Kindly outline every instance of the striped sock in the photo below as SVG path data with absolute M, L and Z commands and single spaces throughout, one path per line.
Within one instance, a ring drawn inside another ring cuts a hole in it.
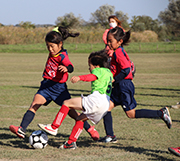
M 51 125 L 52 128 L 55 129 L 59 128 L 59 126 L 60 126 L 62 122 L 65 118 L 67 115 L 69 111 L 69 108 L 67 106 L 63 105 L 62 106 L 56 116 L 52 124 Z
M 73 128 L 68 141 L 68 144 L 71 144 L 72 142 L 76 142 L 83 129 L 84 122 L 80 121 L 76 121 L 76 123 L 74 127 Z

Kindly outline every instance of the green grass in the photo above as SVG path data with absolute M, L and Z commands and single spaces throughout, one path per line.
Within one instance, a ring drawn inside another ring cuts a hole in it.
M 42 106 L 38 111 L 33 121 L 27 129 L 27 136 L 25 140 L 18 138 L 8 130 L 10 124 L 19 125 L 24 114 L 30 105 L 34 95 L 38 89 L 42 78 L 42 74 L 48 54 L 40 53 L 0 53 L 0 129 L 0 160 L 12 160 L 16 161 L 23 160 L 49 160 L 71 160 L 75 161 L 84 160 L 94 160 L 101 161 L 107 160 L 126 161 L 165 160 L 172 161 L 180 159 L 169 152 L 167 148 L 171 146 L 175 147 L 180 146 L 179 138 L 180 130 L 180 110 L 170 109 L 171 116 L 173 121 L 172 129 L 169 130 L 161 119 L 128 119 L 120 106 L 112 110 L 114 132 L 118 139 L 118 144 L 100 144 L 92 141 L 86 131 L 83 131 L 77 142 L 78 149 L 73 151 L 69 150 L 59 150 L 58 147 L 68 138 L 75 121 L 67 117 L 60 128 L 57 136 L 52 136 L 48 135 L 49 139 L 49 144 L 44 150 L 36 150 L 32 149 L 28 142 L 28 138 L 33 131 L 38 130 L 37 123 L 51 123 L 55 116 L 59 108 L 54 102 L 46 107 Z M 165 106 L 169 107 L 180 100 L 180 53 L 132 53 L 128 55 L 135 63 L 137 71 L 133 82 L 136 88 L 135 97 L 138 104 L 137 109 L 151 109 L 156 110 Z M 70 76 L 89 73 L 87 63 L 87 58 L 89 54 L 77 54 L 69 53 L 69 57 L 75 67 L 75 71 Z M 77 97 L 82 93 L 86 95 L 90 93 L 90 83 L 84 82 L 80 82 L 73 84 L 68 81 L 67 84 L 72 97 Z M 96 127 L 101 137 L 105 136 L 102 120 Z
M 180 42 L 178 41 L 174 41 L 176 42 L 163 42 L 151 43 L 131 43 L 127 46 L 125 46 L 126 51 L 129 53 L 180 53 Z M 19 45 L 21 44 L 13 45 L 4 45 L 0 44 L 0 53 L 47 53 L 47 51 L 45 43 L 41 44 L 35 44 Z M 89 44 L 85 44 L 81 43 L 82 44 L 76 43 L 66 43 L 65 41 L 64 46 L 65 49 L 68 49 L 69 54 L 70 53 L 89 53 L 93 51 L 96 51 L 101 50 L 105 47 L 104 43 Z

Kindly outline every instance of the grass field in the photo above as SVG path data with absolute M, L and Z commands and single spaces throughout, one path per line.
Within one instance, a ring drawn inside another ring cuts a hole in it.
M 129 45 L 125 46 L 126 51 L 129 53 L 180 53 L 180 41 L 175 41 L 171 42 L 153 42 L 145 43 L 131 42 Z M 0 53 L 47 53 L 47 49 L 45 43 L 37 43 L 35 44 L 30 44 L 24 45 L 20 44 L 10 45 L 4 45 L 0 44 Z M 73 53 L 89 53 L 93 51 L 97 51 L 102 49 L 106 46 L 105 45 L 102 41 L 102 43 L 97 43 L 91 44 L 93 43 L 86 44 L 88 43 L 69 43 L 65 42 L 64 44 L 64 48 L 69 50 L 68 51 L 68 52 Z
M 89 161 L 94 160 L 98 161 L 111 160 L 117 161 L 162 160 L 174 161 L 180 159 L 169 152 L 167 148 L 171 146 L 175 147 L 180 146 L 180 109 L 176 110 L 169 108 L 173 122 L 172 128 L 169 130 L 161 119 L 128 119 L 120 106 L 116 107 L 112 112 L 113 118 L 114 132 L 118 139 L 118 143 L 114 144 L 101 144 L 94 142 L 84 130 L 77 141 L 78 150 L 59 150 L 58 147 L 68 138 L 75 121 L 67 117 L 59 129 L 57 137 L 48 135 L 49 139 L 49 144 L 44 150 L 36 150 L 32 149 L 28 142 L 28 138 L 33 131 L 38 130 L 37 123 L 51 123 L 55 116 L 59 108 L 56 104 L 52 103 L 46 107 L 42 106 L 38 111 L 33 121 L 27 129 L 27 136 L 24 140 L 18 138 L 8 130 L 10 124 L 19 125 L 24 114 L 30 105 L 34 95 L 38 89 L 42 78 L 42 74 L 48 54 L 44 54 L 30 53 L 26 54 L 20 53 L 0 53 L 0 161 L 12 160 L 17 161 L 23 160 L 27 161 L 34 160 L 54 161 L 58 160 L 73 161 L 85 160 Z M 138 104 L 137 109 L 145 108 L 146 109 L 159 109 L 165 106 L 169 107 L 180 100 L 180 53 L 153 53 L 142 54 L 134 53 L 128 54 L 135 64 L 137 69 L 134 82 L 136 88 L 135 97 Z M 75 71 L 70 76 L 89 73 L 87 63 L 88 54 L 74 54 L 70 53 L 69 56 L 75 67 Z M 90 83 L 84 82 L 79 82 L 76 84 L 72 84 L 68 81 L 67 83 L 72 97 L 77 97 L 82 93 L 85 95 L 90 93 Z M 105 136 L 102 120 L 96 127 L 101 137 Z

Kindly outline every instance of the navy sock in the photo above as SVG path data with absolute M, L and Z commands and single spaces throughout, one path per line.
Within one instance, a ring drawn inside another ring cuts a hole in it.
M 113 123 L 112 118 L 111 111 L 106 112 L 108 113 L 103 117 L 104 126 L 106 133 L 106 135 L 114 136 L 113 127 Z
M 20 126 L 22 127 L 25 132 L 26 130 L 26 129 L 33 119 L 35 115 L 35 113 L 29 110 L 25 113 Z
M 86 120 L 84 123 L 84 128 L 87 132 L 90 127 L 90 125 Z
M 139 109 L 141 110 L 136 110 L 135 113 L 135 118 L 158 118 L 162 117 L 162 111 L 158 110 L 153 110 L 143 109 Z

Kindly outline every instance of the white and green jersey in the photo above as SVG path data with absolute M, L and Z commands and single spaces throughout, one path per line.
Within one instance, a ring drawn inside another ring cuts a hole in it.
M 95 92 L 93 91 L 97 91 L 101 94 L 105 94 L 109 96 L 109 98 L 111 94 L 112 84 L 113 76 L 111 72 L 108 68 L 104 68 L 102 67 L 100 68 L 94 68 L 91 73 L 95 75 L 96 75 L 96 76 L 98 79 L 94 81 L 91 82 L 91 89 L 92 87 L 91 93 Z

